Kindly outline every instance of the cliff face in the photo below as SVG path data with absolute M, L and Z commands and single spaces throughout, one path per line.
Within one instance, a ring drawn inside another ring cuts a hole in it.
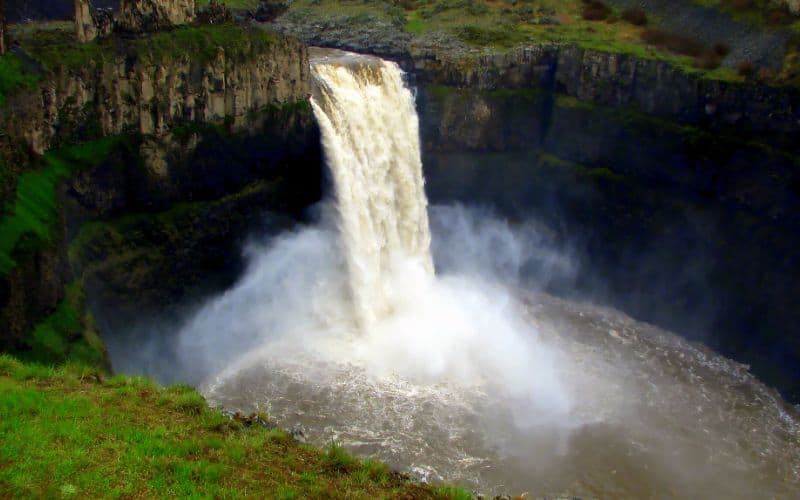
M 120 13 L 118 19 L 118 28 L 124 31 L 140 32 L 145 31 L 155 31 L 193 22 L 196 16 L 196 0 L 122 0 L 120 6 Z
M 638 58 L 627 55 L 588 50 L 573 46 L 539 45 L 504 53 L 453 58 L 434 52 L 423 52 L 415 55 L 412 62 L 416 73 L 423 81 L 451 86 L 481 89 L 504 89 L 537 88 L 573 97 L 599 105 L 617 107 L 630 107 L 644 113 L 687 123 L 707 123 L 744 126 L 764 134 L 796 134 L 800 128 L 800 93 L 796 89 L 768 87 L 763 85 L 729 82 L 704 78 L 699 74 L 688 74 L 665 62 Z
M 85 261 L 69 262 L 67 247 L 85 222 L 108 220 L 134 213 L 161 213 L 186 200 L 234 211 L 230 204 L 216 201 L 230 198 L 242 216 L 246 207 L 257 213 L 273 210 L 291 219 L 298 217 L 304 207 L 319 198 L 319 144 L 315 125 L 306 101 L 309 90 L 309 73 L 306 47 L 294 39 L 229 25 L 155 34 L 147 40 L 111 39 L 65 50 L 50 60 L 47 52 L 31 44 L 32 57 L 43 62 L 41 77 L 33 89 L 10 94 L 0 110 L 2 164 L 7 171 L 4 210 L 0 224 L 5 244 L 0 282 L 0 349 L 26 348 L 29 332 L 61 303 L 65 283 L 73 279 L 84 280 Z M 203 251 L 195 245 L 213 231 L 219 241 L 228 241 L 228 272 L 235 245 L 249 218 L 242 217 L 228 224 L 209 229 L 199 219 L 192 222 L 200 227 L 179 240 L 193 251 L 183 250 L 184 256 Z M 182 274 L 173 270 L 174 260 L 166 259 L 156 274 L 174 274 L 179 291 Z M 129 298 L 144 290 L 132 279 Z M 75 54 L 83 56 L 88 52 L 93 55 L 76 63 Z M 35 222 L 28 222 L 27 211 L 33 210 Z M 107 264 L 104 272 L 113 274 L 114 264 Z M 187 280 L 184 288 L 197 285 L 196 280 Z M 199 207 L 214 219 L 213 209 Z M 308 182 L 299 188 L 297 176 Z M 66 146 L 77 142 L 85 144 L 76 148 Z
M 457 44 L 452 46 L 448 38 L 428 40 L 413 37 L 394 26 L 374 20 L 366 23 L 348 18 L 319 19 L 290 14 L 277 21 L 276 29 L 289 33 L 313 45 L 370 53 L 398 61 L 418 82 L 481 89 L 543 89 L 605 106 L 631 107 L 641 112 L 682 122 L 741 126 L 754 132 L 791 142 L 800 129 L 800 91 L 795 88 L 772 87 L 755 81 L 741 82 L 716 79 L 706 73 L 676 66 L 666 61 L 585 48 L 570 43 L 534 42 L 513 50 L 473 50 Z
M 39 92 L 27 92 L 11 97 L 7 106 L 0 108 L 0 123 L 15 123 L 8 130 L 10 139 L 23 141 L 38 155 L 47 150 L 68 131 L 89 124 L 98 127 L 101 135 L 113 135 L 128 131 L 159 135 L 166 133 L 174 125 L 193 121 L 206 122 L 228 118 L 240 125 L 248 112 L 270 105 L 305 100 L 309 92 L 309 71 L 305 47 L 293 38 L 275 36 L 267 45 L 240 48 L 233 54 L 222 46 L 215 47 L 213 56 L 205 60 L 187 52 L 168 56 L 156 60 L 125 53 L 98 60 L 89 60 L 85 66 L 74 68 L 59 67 L 39 87 Z
M 795 278 L 800 262 L 794 249 L 800 246 L 800 169 L 792 148 L 761 141 L 736 127 L 717 124 L 689 125 L 614 106 L 601 106 L 556 93 L 530 89 L 481 90 L 431 85 L 422 87 L 419 102 L 426 185 L 431 202 L 487 203 L 515 220 L 535 220 L 544 225 L 580 266 L 579 276 L 552 276 L 551 291 L 613 305 L 637 317 L 682 333 L 752 367 L 755 374 L 794 400 L 800 399 L 800 335 L 797 305 L 800 289 Z
M 68 201 L 66 205 L 67 233 L 72 235 L 69 254 L 71 270 L 81 277 L 104 335 L 124 332 L 148 314 L 167 314 L 171 307 L 183 305 L 186 301 L 231 285 L 243 268 L 242 245 L 252 230 L 260 238 L 291 227 L 303 218 L 305 208 L 321 199 L 320 139 L 310 107 L 302 104 L 268 109 L 250 116 L 246 129 L 238 132 L 215 126 L 199 126 L 160 138 L 144 137 L 132 140 L 116 155 L 97 166 L 80 171 L 67 183 Z

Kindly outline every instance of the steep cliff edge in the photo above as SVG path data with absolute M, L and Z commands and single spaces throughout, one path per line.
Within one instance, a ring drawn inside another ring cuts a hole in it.
M 419 100 L 427 190 L 431 201 L 487 204 L 516 221 L 536 221 L 544 225 L 581 268 L 577 276 L 550 276 L 549 289 L 555 293 L 612 305 L 636 317 L 669 328 L 750 366 L 755 374 L 795 401 L 800 398 L 800 336 L 797 303 L 800 293 L 796 276 L 800 261 L 794 249 L 800 244 L 800 167 L 792 146 L 776 144 L 736 127 L 705 122 L 687 124 L 642 113 L 632 108 L 598 105 L 554 92 L 525 88 L 485 90 L 423 84 Z
M 31 335 L 62 302 L 66 282 L 84 284 L 83 261 L 69 261 L 67 246 L 86 221 L 109 221 L 134 213 L 153 214 L 172 210 L 180 203 L 211 204 L 225 210 L 244 210 L 243 199 L 256 214 L 271 209 L 292 218 L 319 197 L 319 149 L 316 128 L 307 103 L 309 72 L 305 46 L 289 37 L 233 25 L 187 26 L 141 38 L 112 38 L 85 44 L 73 42 L 71 31 L 51 30 L 28 32 L 20 39 L 22 48 L 2 58 L 22 77 L 3 87 L 0 115 L 3 212 L 0 219 L 0 349 L 55 350 L 65 354 L 70 350 L 63 341 L 54 347 L 45 335 Z M 202 220 L 191 219 L 195 229 L 183 240 L 189 254 L 204 250 L 191 247 L 209 236 Z M 235 241 L 244 230 L 242 222 L 214 229 L 217 239 Z M 162 218 L 144 216 L 154 235 Z M 80 337 L 80 331 L 60 332 L 70 338 Z M 250 141 L 249 151 L 235 152 Z M 158 272 L 169 273 L 174 262 Z M 175 294 L 196 285 L 196 279 Z M 93 244 L 84 237 L 84 248 Z M 173 276 L 178 284 L 184 274 Z
M 501 89 L 538 89 L 572 97 L 598 105 L 633 109 L 639 112 L 679 122 L 709 126 L 741 126 L 743 133 L 754 133 L 774 139 L 787 139 L 800 131 L 800 90 L 790 87 L 775 87 L 756 82 L 741 82 L 710 78 L 706 75 L 684 71 L 668 62 L 636 57 L 631 55 L 592 50 L 569 45 L 543 44 L 500 53 L 454 57 L 436 52 L 421 52 L 412 58 L 414 71 L 423 82 L 484 90 Z

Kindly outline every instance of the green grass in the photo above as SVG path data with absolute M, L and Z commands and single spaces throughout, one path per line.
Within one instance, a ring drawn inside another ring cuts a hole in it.
M 735 2 L 727 2 L 723 0 L 692 0 L 696 4 L 716 9 L 729 14 L 738 21 L 757 26 L 764 27 L 771 27 L 785 25 L 791 23 L 793 19 L 797 21 L 797 16 L 793 16 L 775 0 L 753 0 L 750 4 L 745 6 L 743 2 L 741 7 L 735 7 Z
M 6 213 L 0 220 L 0 275 L 6 275 L 16 267 L 17 263 L 14 257 L 15 251 L 39 248 L 53 239 L 52 230 L 58 216 L 57 205 L 57 187 L 59 182 L 79 169 L 96 165 L 103 161 L 118 142 L 119 137 L 109 137 L 86 143 L 67 147 L 63 149 L 47 153 L 44 157 L 45 167 L 23 174 L 18 178 L 15 198 L 7 208 Z
M 640 39 L 640 33 L 646 28 L 623 21 L 618 10 L 614 10 L 607 20 L 591 22 L 581 17 L 582 0 L 499 0 L 491 2 L 483 0 L 408 0 L 400 3 L 381 0 L 368 0 L 361 2 L 330 0 L 297 0 L 292 3 L 290 11 L 323 19 L 333 15 L 349 15 L 355 25 L 375 19 L 390 20 L 400 4 L 406 9 L 400 13 L 404 18 L 402 25 L 406 32 L 419 37 L 432 33 L 450 33 L 469 47 L 502 52 L 524 45 L 545 43 L 574 45 L 595 51 L 630 55 L 641 59 L 662 60 L 674 65 L 683 71 L 714 80 L 741 81 L 741 77 L 732 68 L 721 68 L 710 70 L 698 68 L 695 58 L 678 55 L 647 44 Z
M 189 386 L 160 387 L 143 378 L 121 376 L 107 377 L 102 371 L 72 363 L 58 369 L 23 363 L 5 354 L 0 357 L 0 460 L 0 497 L 92 498 L 127 497 L 149 498 L 180 497 L 205 498 L 351 498 L 466 499 L 472 496 L 462 489 L 421 485 L 405 480 L 378 462 L 358 460 L 337 447 L 333 452 L 295 443 L 285 432 L 256 426 L 246 427 L 208 408 L 202 397 Z
M 137 56 L 157 61 L 173 58 L 187 58 L 195 61 L 206 62 L 216 57 L 219 48 L 224 48 L 227 57 L 238 57 L 259 52 L 272 45 L 277 36 L 271 32 L 255 28 L 243 27 L 233 24 L 198 26 L 185 26 L 169 31 L 156 33 L 146 39 L 137 41 L 135 45 Z
M 425 30 L 425 24 L 418 11 L 413 11 L 407 14 L 407 21 L 405 26 L 405 30 L 409 33 L 417 35 L 422 34 Z
M 6 102 L 6 96 L 20 89 L 31 89 L 39 80 L 39 76 L 25 71 L 22 61 L 16 55 L 8 53 L 0 57 L 0 107 Z

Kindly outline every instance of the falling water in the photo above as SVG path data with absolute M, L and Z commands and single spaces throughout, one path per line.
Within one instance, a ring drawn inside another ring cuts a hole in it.
M 317 59 L 311 66 L 316 86 L 311 103 L 321 128 L 325 153 L 334 180 L 337 207 L 340 219 L 339 228 L 345 251 L 356 315 L 361 327 L 367 329 L 393 310 L 387 285 L 393 281 L 389 277 L 413 265 L 423 273 L 433 274 L 433 265 L 430 250 L 430 235 L 419 142 L 419 125 L 412 94 L 404 84 L 402 71 L 397 64 L 383 60 L 352 57 L 346 54 Z

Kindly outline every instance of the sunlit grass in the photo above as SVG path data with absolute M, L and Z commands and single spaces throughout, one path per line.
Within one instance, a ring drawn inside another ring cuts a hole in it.
M 354 24 L 364 22 L 365 16 L 386 21 L 393 19 L 396 10 L 401 11 L 403 22 L 401 28 L 410 34 L 418 36 L 437 32 L 448 33 L 472 48 L 504 51 L 528 44 L 548 43 L 573 45 L 594 51 L 630 55 L 639 58 L 665 61 L 686 72 L 717 80 L 738 81 L 743 79 L 731 68 L 719 68 L 711 70 L 698 68 L 695 58 L 678 55 L 647 44 L 639 36 L 646 27 L 634 25 L 621 19 L 619 11 L 613 9 L 607 19 L 600 21 L 584 20 L 581 15 L 583 4 L 580 0 L 557 0 L 525 1 L 500 0 L 489 2 L 482 0 L 420 0 L 395 3 L 379 0 L 360 2 L 329 0 L 296 0 L 291 7 L 291 11 L 317 16 L 321 19 L 334 15 L 350 16 Z
M 109 377 L 97 369 L 74 363 L 58 369 L 23 363 L 7 355 L 0 355 L 0 478 L 0 497 L 47 497 L 102 498 L 124 496 L 144 498 L 183 497 L 224 498 L 429 498 L 452 499 L 471 498 L 469 493 L 458 488 L 438 488 L 412 483 L 391 472 L 383 463 L 358 460 L 336 444 L 323 451 L 295 441 L 283 431 L 256 426 L 246 427 L 209 408 L 200 394 L 188 386 L 159 387 L 146 378 L 120 376 Z

